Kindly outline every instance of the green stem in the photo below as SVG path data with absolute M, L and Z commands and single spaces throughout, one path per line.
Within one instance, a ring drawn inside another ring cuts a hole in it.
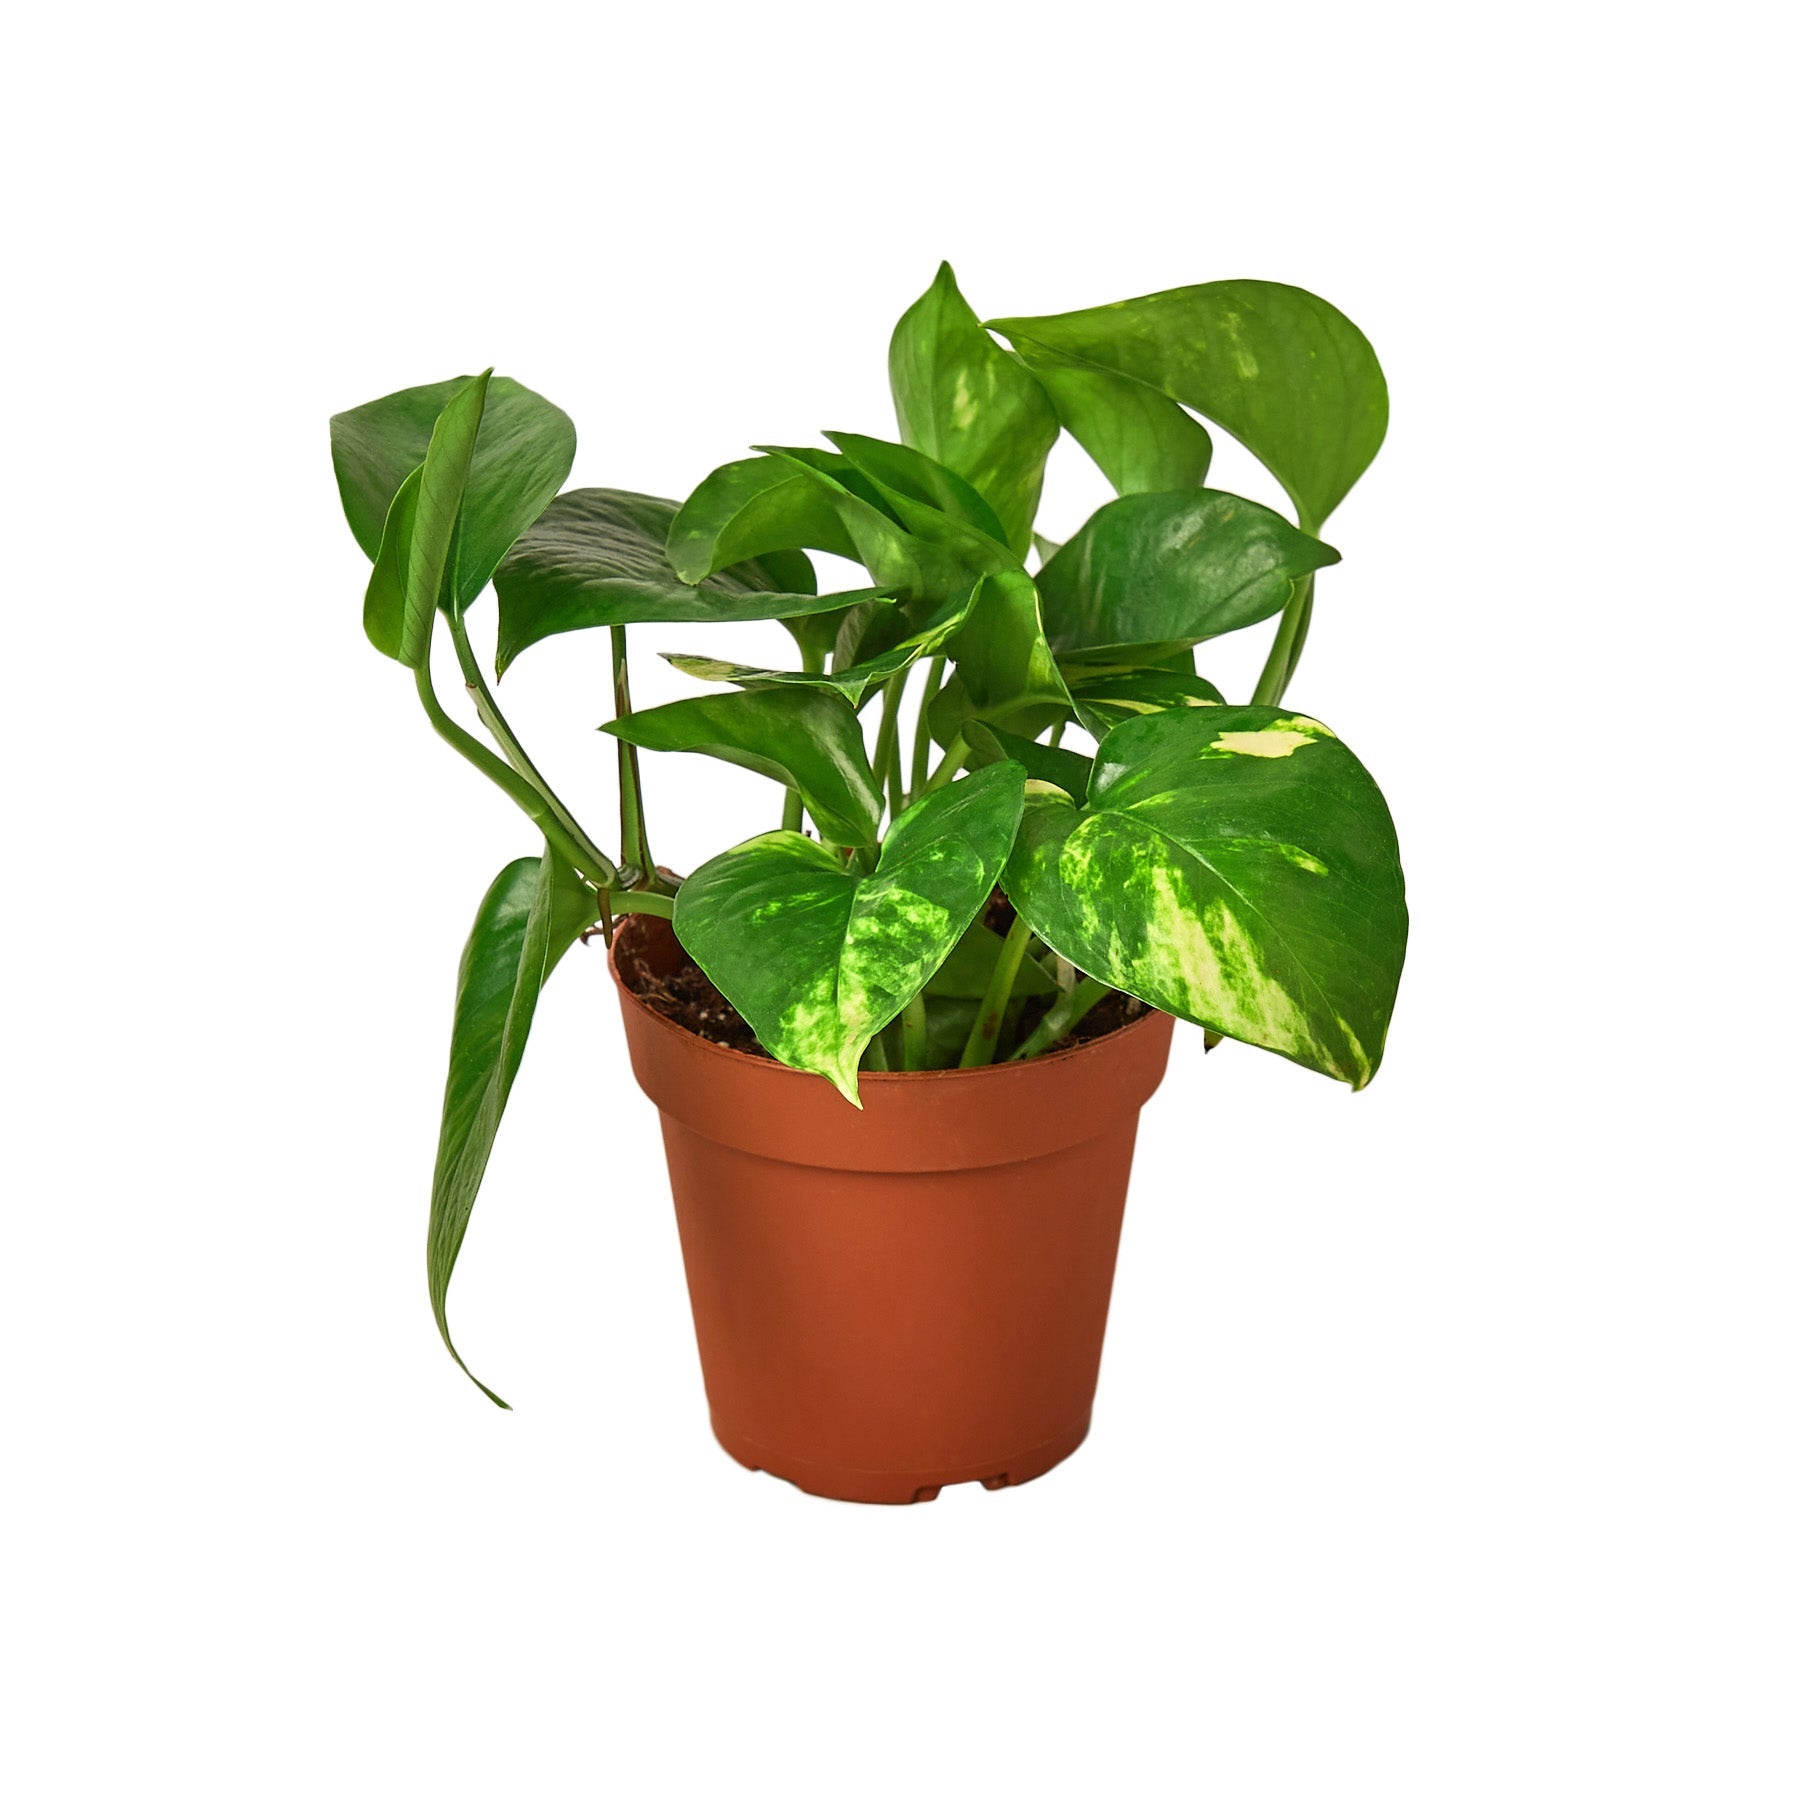
M 904 809 L 905 799 L 899 767 L 898 734 L 900 704 L 909 671 L 901 670 L 889 679 L 882 690 L 882 708 L 872 767 L 878 786 L 885 786 L 891 818 L 897 818 Z
M 1057 747 L 1061 744 L 1068 721 L 1066 718 L 1058 721 L 1052 729 L 1048 741 L 1049 747 Z
M 903 1057 L 902 1066 L 905 1071 L 917 1071 L 924 1067 L 927 1050 L 927 1027 L 925 1001 L 922 989 L 906 1006 L 901 1016 Z
M 924 785 L 924 792 L 929 793 L 937 791 L 949 783 L 960 770 L 970 754 L 970 748 L 959 734 L 946 751 L 938 766 Z
M 1307 632 L 1312 606 L 1313 577 L 1310 573 L 1297 580 L 1282 613 L 1280 625 L 1255 689 L 1252 705 L 1278 705 L 1297 667 Z
M 1009 1060 L 1025 1060 L 1036 1056 L 1056 1045 L 1110 990 L 1107 984 L 1088 976 L 1059 998 Z
M 1016 914 L 997 958 L 981 1007 L 960 1058 L 960 1067 L 967 1068 L 985 1066 L 993 1062 L 1005 1013 L 1019 968 L 1032 937 L 1031 929 L 1022 914 Z
M 656 892 L 665 889 L 649 846 L 643 812 L 641 782 L 636 747 L 621 739 L 617 745 L 620 795 L 621 856 L 639 869 L 638 883 Z M 631 710 L 625 627 L 610 627 L 615 718 L 627 717 Z
M 629 890 L 615 890 L 607 896 L 614 914 L 640 913 L 653 915 L 665 919 L 672 919 L 674 910 L 674 897 L 668 894 L 639 889 Z
M 924 790 L 929 768 L 929 757 L 932 741 L 929 725 L 929 710 L 941 686 L 946 662 L 945 656 L 940 655 L 932 658 L 927 666 L 915 729 L 908 784 L 908 795 L 917 796 Z
M 618 871 L 609 859 L 573 839 L 544 794 L 526 778 L 447 716 L 432 685 L 428 661 L 423 661 L 415 671 L 416 688 L 429 720 L 440 736 L 506 793 L 535 822 L 549 844 L 582 876 L 599 887 L 610 887 L 618 881 Z
M 567 835 L 582 851 L 585 859 L 576 867 L 612 870 L 612 864 L 591 840 L 530 759 L 497 704 L 470 643 L 460 607 L 448 613 L 448 623 L 457 659 L 481 722 L 500 747 L 509 765 L 540 794 Z M 616 878 L 616 873 L 601 884 Z

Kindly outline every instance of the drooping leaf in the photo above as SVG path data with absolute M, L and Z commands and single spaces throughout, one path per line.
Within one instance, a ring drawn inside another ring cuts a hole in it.
M 501 675 L 522 650 L 552 634 L 587 628 L 653 622 L 739 622 L 837 612 L 856 602 L 881 598 L 874 590 L 821 596 L 810 591 L 784 592 L 778 584 L 784 573 L 812 584 L 810 564 L 749 559 L 690 585 L 678 578 L 666 554 L 674 502 L 613 489 L 574 489 L 556 498 L 507 555 L 494 576 L 500 611 L 496 663 Z
M 505 552 L 558 492 L 572 465 L 576 442 L 573 424 L 562 411 L 536 393 L 502 376 L 488 380 L 463 501 L 454 570 L 446 591 L 465 607 L 485 586 Z M 334 417 L 331 424 L 333 462 L 346 517 L 357 540 L 372 560 L 377 556 L 387 516 L 404 481 L 423 461 L 437 421 L 452 399 L 470 387 L 470 377 L 404 390 Z
M 431 1204 L 427 1260 L 431 1304 L 444 1344 L 468 1374 L 447 1324 L 446 1295 L 496 1135 L 525 1049 L 539 991 L 559 959 L 596 916 L 592 894 L 547 846 L 542 858 L 522 858 L 501 871 L 482 901 L 461 959 Z M 476 1384 L 499 1405 L 507 1404 L 477 1380 Z
M 1033 791 L 1005 877 L 1005 891 L 1041 938 L 1074 965 L 1151 1004 L 1221 1033 L 1263 1047 L 1360 1088 L 1379 1066 L 1404 953 L 1407 919 L 1397 845 L 1386 805 L 1361 763 L 1318 721 L 1266 706 L 1169 710 L 1116 727 L 1101 745 L 1084 807 L 1051 792 Z
M 950 953 L 925 986 L 927 997 L 980 1001 L 984 997 L 1003 944 L 1002 937 L 978 918 L 960 937 Z M 1056 984 L 1028 957 L 1019 966 L 1012 991 L 1020 997 L 1054 993 Z M 959 1053 L 973 1019 L 969 1019 L 955 1048 Z
M 731 683 L 748 688 L 783 686 L 834 690 L 859 709 L 866 696 L 918 659 L 935 654 L 945 646 L 967 615 L 973 600 L 973 589 L 943 603 L 927 619 L 924 624 L 894 645 L 849 666 L 824 672 L 776 670 L 691 655 L 663 653 L 672 665 L 697 679 Z
M 1078 665 L 1069 668 L 1076 719 L 1098 741 L 1115 727 L 1131 718 L 1175 707 L 1224 704 L 1224 697 L 1214 685 L 1199 676 L 1156 669 L 1143 669 L 1107 674 L 1084 681 L 1078 680 Z
M 851 463 L 889 493 L 937 510 L 969 526 L 986 537 L 1005 545 L 1005 530 L 983 496 L 959 474 L 912 447 L 846 432 L 825 432 L 826 436 Z
M 420 668 L 427 659 L 436 606 L 450 594 L 458 529 L 489 378 L 485 373 L 451 396 L 434 423 L 421 464 L 403 479 L 389 508 L 364 599 L 364 631 L 377 649 L 410 667 Z
M 857 1105 L 856 1070 L 865 1047 L 926 983 L 985 904 L 1017 831 L 1025 777 L 1016 764 L 1000 763 L 915 802 L 889 830 L 874 874 L 859 876 L 826 846 L 792 832 L 778 831 L 750 840 L 704 865 L 683 883 L 675 903 L 674 928 L 683 945 L 755 1029 L 763 1046 L 784 1063 L 826 1076 Z
M 1029 779 L 1060 787 L 1078 803 L 1084 801 L 1092 771 L 1092 759 L 1060 745 L 1046 744 L 973 720 L 963 730 L 971 750 L 970 765 L 978 768 L 1005 757 L 1022 765 Z
M 1270 469 L 1293 499 L 1301 525 L 1316 532 L 1372 460 L 1385 434 L 1389 407 L 1385 379 L 1368 340 L 1341 312 L 1303 289 L 1265 281 L 1227 280 L 1157 293 L 1117 304 L 1050 316 L 996 320 L 992 325 L 1026 355 L 1050 355 L 1137 380 L 1211 419 L 1235 436 Z
M 701 696 L 626 715 L 602 727 L 611 734 L 648 749 L 705 753 L 759 772 L 796 789 L 824 838 L 836 844 L 862 846 L 878 841 L 883 799 L 870 768 L 856 712 L 840 694 L 829 690 L 782 686 Z
M 1340 560 L 1338 553 L 1272 511 L 1236 495 L 1204 489 L 1191 494 L 1139 494 L 1116 499 L 1099 508 L 1038 574 L 1046 631 L 1058 654 L 1087 656 L 1124 646 L 1162 646 L 1171 651 L 1265 619 L 1282 609 L 1297 577 Z
M 1072 701 L 1044 632 L 1036 585 L 1020 570 L 985 576 L 976 591 L 969 616 L 945 648 L 957 672 L 933 703 L 929 724 L 939 743 L 948 743 L 974 718 L 1030 736 L 1068 717 Z
M 1007 543 L 1021 558 L 1029 548 L 1047 457 L 1060 431 L 1055 409 L 1030 370 L 994 342 L 960 293 L 949 264 L 944 263 L 931 287 L 899 320 L 889 347 L 889 376 L 903 441 L 963 476 L 984 496 L 1001 522 Z
M 1212 455 L 1212 441 L 1204 426 L 1175 401 L 1157 389 L 1111 371 L 1066 361 L 1029 345 L 1021 345 L 1021 356 L 1050 396 L 1063 427 L 1091 457 L 1119 495 L 1199 489 L 1203 485 Z

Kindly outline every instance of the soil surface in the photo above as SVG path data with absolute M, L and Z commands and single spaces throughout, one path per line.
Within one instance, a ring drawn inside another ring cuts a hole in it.
M 623 926 L 616 940 L 616 960 L 623 983 L 654 1011 L 705 1040 L 755 1056 L 768 1057 L 750 1025 L 689 956 L 665 921 L 639 914 Z M 1141 1018 L 1148 1009 L 1142 1002 L 1115 991 L 1099 1001 L 1056 1047 L 1066 1048 L 1091 1042 Z M 996 890 L 983 917 L 989 927 L 1004 935 L 1016 916 L 1010 902 Z M 1021 1010 L 1015 1040 L 1021 1043 L 1049 1007 L 1049 997 L 1029 999 Z

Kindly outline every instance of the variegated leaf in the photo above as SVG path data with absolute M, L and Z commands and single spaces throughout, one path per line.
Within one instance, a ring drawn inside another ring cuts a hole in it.
M 857 1105 L 856 1068 L 869 1042 L 925 985 L 984 906 L 1011 849 L 1023 802 L 1024 772 L 1013 763 L 999 763 L 914 803 L 888 831 L 875 872 L 860 876 L 828 847 L 794 832 L 776 831 L 750 840 L 705 864 L 681 885 L 673 914 L 676 934 L 695 960 L 752 1025 L 765 1049 L 784 1063 L 825 1076 Z
M 1114 727 L 1132 718 L 1177 707 L 1224 704 L 1224 697 L 1213 684 L 1196 675 L 1158 669 L 1120 671 L 1080 681 L 1076 668 L 1070 670 L 1073 701 L 1077 722 L 1099 741 Z
M 1005 877 L 1006 892 L 1040 937 L 1076 966 L 1155 1006 L 1221 1033 L 1268 1049 L 1360 1088 L 1380 1062 L 1404 954 L 1407 919 L 1397 845 L 1387 806 L 1361 763 L 1317 720 L 1267 707 L 1204 707 L 1166 711 L 1116 727 L 1101 744 L 1084 807 L 1051 790 L 1033 791 Z

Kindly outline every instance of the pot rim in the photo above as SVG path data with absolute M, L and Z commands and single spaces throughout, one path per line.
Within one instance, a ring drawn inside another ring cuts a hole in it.
M 1140 1017 L 1105 1035 L 1064 1049 L 1048 1051 L 1023 1063 L 1007 1060 L 971 1068 L 904 1071 L 857 1071 L 858 1086 L 865 1082 L 887 1085 L 944 1083 L 995 1076 L 1005 1071 L 1057 1065 L 1116 1044 L 1166 1015 L 1149 1005 Z M 778 1071 L 809 1082 L 824 1079 L 810 1071 L 795 1068 L 770 1055 L 756 1056 L 703 1037 L 650 1007 L 623 979 L 616 962 L 616 942 L 636 915 L 626 915 L 618 923 L 606 953 L 607 969 L 623 1001 L 629 1003 L 643 1016 L 685 1044 L 751 1068 Z

